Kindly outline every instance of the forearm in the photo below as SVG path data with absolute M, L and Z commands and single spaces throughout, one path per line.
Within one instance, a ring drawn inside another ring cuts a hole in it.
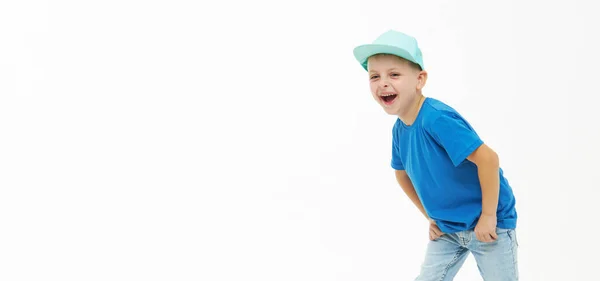
M 467 158 L 477 166 L 478 173 L 482 194 L 482 215 L 492 216 L 496 216 L 498 204 L 500 184 L 499 173 L 499 157 L 492 149 L 485 144 L 483 144 L 478 148 L 469 156 Z
M 408 177 L 397 174 L 397 180 L 404 192 L 407 196 L 419 210 L 428 220 L 429 218 L 415 190 L 414 186 Z
M 409 187 L 402 187 L 402 188 L 406 194 L 411 200 L 413 203 L 425 217 L 425 218 L 429 219 L 429 217 L 425 211 L 423 206 L 418 196 L 415 191 L 413 186 L 412 185 Z
M 496 216 L 497 209 L 498 205 L 500 184 L 499 179 L 499 164 L 497 158 L 493 158 L 488 161 L 482 164 L 478 165 L 478 175 L 480 182 L 482 194 L 482 214 L 492 216 Z

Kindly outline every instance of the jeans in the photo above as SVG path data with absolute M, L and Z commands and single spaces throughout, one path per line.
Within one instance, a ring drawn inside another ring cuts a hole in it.
M 473 230 L 469 230 L 450 234 L 445 234 L 428 244 L 424 262 L 421 267 L 421 272 L 415 281 L 448 281 L 453 279 L 465 261 L 469 253 L 473 254 L 480 273 L 484 281 L 514 281 L 518 280 L 518 272 L 517 255 L 518 243 L 516 237 L 516 233 L 514 229 L 505 229 L 497 228 L 496 230 L 498 237 L 494 242 L 482 242 L 477 239 Z

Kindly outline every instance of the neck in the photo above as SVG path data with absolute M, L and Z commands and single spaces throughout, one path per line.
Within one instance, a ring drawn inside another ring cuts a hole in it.
M 399 119 L 404 123 L 409 126 L 412 125 L 418 115 L 420 109 L 423 102 L 425 98 L 421 93 L 418 93 L 413 103 L 408 109 L 406 113 L 404 114 L 399 115 Z

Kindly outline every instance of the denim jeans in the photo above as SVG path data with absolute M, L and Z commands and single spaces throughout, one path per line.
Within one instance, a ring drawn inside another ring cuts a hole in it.
M 424 262 L 421 267 L 421 272 L 415 281 L 448 281 L 453 279 L 465 261 L 469 253 L 473 254 L 481 275 L 485 281 L 514 281 L 518 280 L 518 268 L 517 255 L 518 243 L 516 237 L 516 231 L 513 229 L 506 229 L 496 228 L 498 238 L 493 242 L 482 242 L 477 239 L 473 230 L 464 231 L 450 234 L 445 234 L 428 244 Z

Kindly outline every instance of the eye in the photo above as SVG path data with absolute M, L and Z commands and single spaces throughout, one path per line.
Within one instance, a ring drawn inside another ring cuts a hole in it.
M 373 80 L 378 78 L 380 76 L 376 75 L 371 75 L 370 78 L 370 80 Z
M 400 74 L 398 73 L 393 73 L 389 76 L 396 77 L 400 76 Z

